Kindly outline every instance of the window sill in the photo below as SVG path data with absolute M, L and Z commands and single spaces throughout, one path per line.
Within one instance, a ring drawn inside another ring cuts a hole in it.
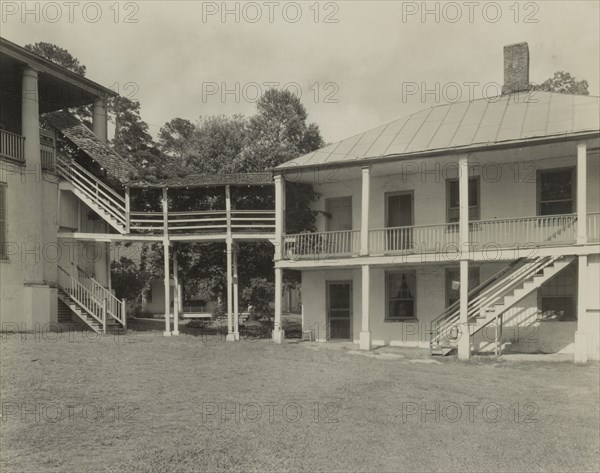
M 406 317 L 404 318 L 386 318 L 384 319 L 384 323 L 388 323 L 405 322 L 418 322 L 418 319 L 415 317 Z

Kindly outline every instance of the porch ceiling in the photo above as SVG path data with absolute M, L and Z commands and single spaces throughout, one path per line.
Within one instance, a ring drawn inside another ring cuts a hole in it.
M 355 163 L 365 165 L 368 161 L 388 157 L 407 157 L 435 151 L 449 153 L 510 144 L 518 146 L 532 140 L 598 132 L 600 128 L 600 97 L 595 97 L 542 92 L 531 92 L 501 96 L 496 99 L 484 98 L 472 101 L 435 106 L 330 145 L 292 160 L 278 167 L 279 170 Z

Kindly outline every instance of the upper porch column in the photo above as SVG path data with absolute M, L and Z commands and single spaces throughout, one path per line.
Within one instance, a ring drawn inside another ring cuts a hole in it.
M 362 179 L 361 202 L 361 218 L 360 241 L 360 256 L 369 255 L 369 218 L 370 196 L 370 167 L 366 166 L 361 169 Z
M 459 237 L 461 257 L 460 262 L 460 318 L 459 316 L 461 330 L 458 342 L 458 355 L 459 359 L 469 359 L 471 355 L 470 342 L 470 333 L 468 323 L 468 263 L 469 241 L 469 181 L 468 158 L 464 156 L 459 158 Z
M 108 141 L 107 126 L 107 114 L 105 102 L 102 98 L 97 98 L 93 104 L 92 117 L 92 126 L 94 134 L 104 142 L 107 143 Z
M 36 260 L 43 242 L 43 201 L 41 171 L 39 104 L 38 77 L 37 71 L 29 67 L 25 67 L 22 72 L 22 111 L 21 116 L 22 122 L 21 133 L 24 138 L 24 153 L 26 169 L 24 197 L 23 203 L 23 214 L 26 218 L 23 226 L 25 231 L 21 238 L 24 246 L 24 281 L 30 283 L 43 283 L 43 265 Z
M 587 157 L 587 146 L 585 142 L 577 144 L 577 179 L 576 184 L 577 194 L 576 198 L 577 216 L 577 244 L 587 244 Z
M 276 261 L 282 259 L 283 253 L 283 235 L 285 231 L 285 181 L 282 175 L 274 175 L 275 189 L 275 219 L 276 217 L 275 226 L 275 254 L 274 256 Z

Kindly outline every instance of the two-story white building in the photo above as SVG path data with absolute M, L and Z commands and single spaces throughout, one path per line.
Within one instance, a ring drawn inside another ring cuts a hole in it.
M 277 167 L 275 176 L 277 203 L 276 285 L 281 285 L 282 269 L 290 268 L 302 271 L 304 329 L 319 341 L 348 340 L 359 344 L 362 350 L 381 345 L 431 346 L 435 353 L 445 354 L 456 348 L 461 359 L 476 351 L 575 352 L 576 360 L 599 359 L 600 303 L 600 222 L 599 97 L 540 92 L 530 90 L 528 45 L 523 43 L 504 47 L 504 84 L 502 96 L 434 106 L 328 146 Z M 315 233 L 289 234 L 285 233 L 285 182 L 308 183 L 321 195 L 313 209 L 320 211 Z M 279 305 L 277 300 L 275 340 L 282 339 Z

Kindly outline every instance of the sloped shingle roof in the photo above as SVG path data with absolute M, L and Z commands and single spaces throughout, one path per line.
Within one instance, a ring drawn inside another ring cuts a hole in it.
M 492 146 L 505 142 L 522 141 L 528 139 L 598 131 L 600 127 L 600 98 L 596 97 L 542 92 L 530 92 L 464 102 L 435 106 L 330 145 L 282 164 L 278 168 L 327 165 L 333 163 L 348 163 L 353 161 L 374 159 L 389 156 L 398 156 L 479 146 Z
M 136 188 L 153 187 L 168 187 L 172 188 L 216 186 L 229 185 L 241 186 L 248 185 L 269 185 L 274 184 L 272 172 L 262 172 L 260 173 L 228 173 L 206 174 L 190 174 L 183 176 L 177 176 L 155 182 L 139 181 L 130 183 L 130 187 Z
M 57 111 L 44 114 L 43 116 L 52 126 L 58 130 L 69 140 L 78 147 L 91 158 L 97 162 L 111 175 L 123 183 L 127 183 L 137 175 L 136 169 L 128 162 L 105 143 L 101 140 L 90 130 L 71 114 L 65 111 Z

